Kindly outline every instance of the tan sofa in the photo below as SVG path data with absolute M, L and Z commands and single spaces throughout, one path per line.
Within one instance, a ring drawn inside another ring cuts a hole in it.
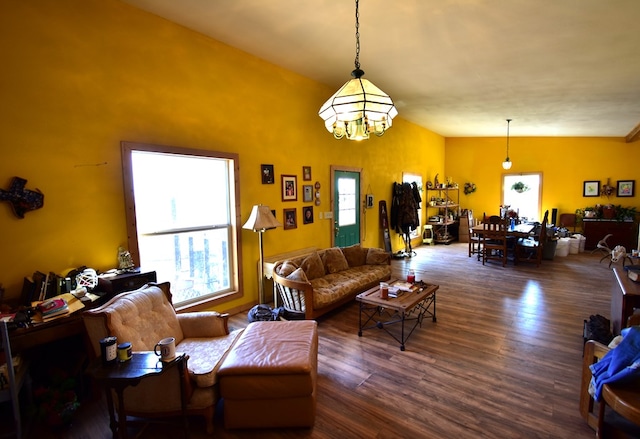
M 390 254 L 379 248 L 366 248 L 359 245 L 342 248 L 336 247 L 320 250 L 311 254 L 276 263 L 273 274 L 274 284 L 286 310 L 290 312 L 304 314 L 305 319 L 314 319 L 354 299 L 356 295 L 376 285 L 380 282 L 389 279 L 391 275 Z
M 108 336 L 116 336 L 119 342 L 131 342 L 133 351 L 153 351 L 156 343 L 163 338 L 176 337 L 176 352 L 184 352 L 189 356 L 187 364 L 189 372 L 187 414 L 199 414 L 205 417 L 207 433 L 213 433 L 214 410 L 219 397 L 217 372 L 222 361 L 226 357 L 242 330 L 229 332 L 227 324 L 228 315 L 211 311 L 176 314 L 171 301 L 170 283 L 158 284 L 148 284 L 137 290 L 121 293 L 102 306 L 83 313 L 83 320 L 96 357 L 100 356 L 100 340 Z M 178 368 L 169 368 L 167 373 L 146 378 L 134 387 L 127 387 L 124 391 L 124 405 L 129 416 L 158 416 L 177 415 L 181 413 L 181 400 Z

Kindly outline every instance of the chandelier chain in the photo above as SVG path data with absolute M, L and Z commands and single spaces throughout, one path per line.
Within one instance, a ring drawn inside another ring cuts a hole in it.
M 359 36 L 360 38 L 359 29 L 359 0 L 355 0 L 356 8 L 355 14 L 356 22 L 355 29 L 356 27 L 355 37 L 356 35 L 356 46 L 355 67 L 356 69 L 360 69 L 359 57 L 360 49 L 360 45 Z

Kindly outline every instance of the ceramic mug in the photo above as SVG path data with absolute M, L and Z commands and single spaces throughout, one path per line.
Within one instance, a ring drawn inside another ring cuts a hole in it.
M 168 337 L 161 340 L 155 345 L 154 349 L 154 353 L 160 357 L 162 361 L 172 361 L 175 357 L 175 337 Z

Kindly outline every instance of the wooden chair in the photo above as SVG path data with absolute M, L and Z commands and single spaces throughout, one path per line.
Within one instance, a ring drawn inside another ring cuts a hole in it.
M 559 226 L 562 227 L 569 229 L 572 229 L 575 234 L 576 230 L 576 214 L 566 213 L 562 213 L 559 217 Z
M 542 259 L 543 251 L 547 237 L 546 236 L 548 217 L 548 209 L 545 213 L 538 236 L 534 239 L 530 238 L 520 238 L 516 241 L 515 248 L 515 264 L 525 261 L 530 261 L 535 262 L 537 267 L 539 267 Z
M 508 220 L 496 215 L 487 217 L 485 213 L 483 220 L 483 228 L 481 244 L 481 254 L 483 266 L 487 260 L 494 259 L 501 259 L 503 267 L 507 264 L 507 236 Z
M 471 226 L 469 229 L 469 245 L 468 252 L 470 257 L 475 254 L 479 261 L 481 256 L 481 246 L 482 236 L 476 232 L 473 231 L 473 227 L 474 225 L 471 217 L 470 222 Z
M 630 437 L 626 435 L 618 436 L 618 431 L 609 431 L 611 426 L 605 425 L 605 413 L 607 405 L 616 413 L 636 425 L 640 427 L 640 384 L 636 383 L 617 386 L 613 384 L 605 384 L 602 391 L 602 400 L 598 405 L 596 414 L 594 409 L 595 402 L 588 390 L 592 375 L 589 366 L 603 358 L 606 353 L 610 351 L 608 347 L 594 340 L 588 340 L 585 345 L 583 360 L 579 407 L 581 415 L 590 427 L 596 430 L 596 437 L 602 438 L 607 437 Z M 629 317 L 627 326 L 640 324 L 640 314 L 635 314 Z

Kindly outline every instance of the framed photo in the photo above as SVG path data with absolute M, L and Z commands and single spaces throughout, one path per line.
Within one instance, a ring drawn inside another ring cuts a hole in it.
M 312 224 L 314 221 L 313 210 L 313 206 L 305 206 L 307 207 L 303 207 L 303 224 Z
M 600 181 L 584 181 L 583 188 L 583 197 L 596 197 L 600 196 Z
M 297 177 L 294 175 L 285 175 L 281 175 L 282 183 L 282 201 L 297 201 Z
M 303 185 L 303 201 L 306 202 L 312 202 L 313 200 L 313 186 L 311 185 Z
M 272 165 L 266 164 L 262 164 L 261 167 L 262 184 L 274 184 L 274 166 Z
M 303 166 L 303 181 L 310 181 L 312 180 L 311 167 L 309 166 Z
M 635 184 L 635 180 L 617 180 L 617 197 L 633 197 L 634 195 Z
M 298 228 L 297 227 L 297 215 L 296 208 L 293 208 L 289 209 L 283 209 L 284 227 L 285 230 Z

